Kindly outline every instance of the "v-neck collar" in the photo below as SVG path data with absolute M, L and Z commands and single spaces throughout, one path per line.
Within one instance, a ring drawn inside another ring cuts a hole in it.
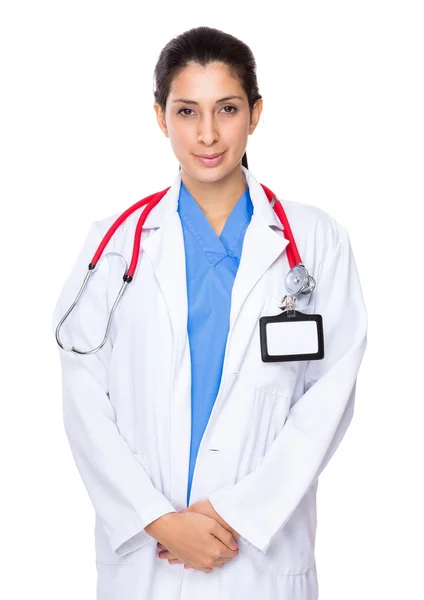
M 181 180 L 178 208 L 180 217 L 210 262 L 215 265 L 227 256 L 232 256 L 239 251 L 239 242 L 251 218 L 253 211 L 253 205 L 250 196 L 249 188 L 247 188 L 236 203 L 227 219 L 220 236 L 217 235 L 209 221 L 197 202 Z

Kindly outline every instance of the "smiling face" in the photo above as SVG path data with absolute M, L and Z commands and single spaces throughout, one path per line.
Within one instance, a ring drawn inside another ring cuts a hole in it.
M 231 75 L 227 66 L 219 62 L 210 63 L 205 67 L 191 61 L 173 80 L 166 104 L 165 115 L 158 103 L 154 105 L 159 126 L 170 140 L 173 151 L 183 170 L 192 178 L 200 182 L 216 182 L 226 177 L 239 167 L 246 148 L 248 137 L 256 128 L 262 109 L 262 99 L 255 103 L 251 117 L 247 96 L 238 80 Z M 211 156 L 223 153 L 219 159 L 202 161 L 199 156 L 203 155 Z

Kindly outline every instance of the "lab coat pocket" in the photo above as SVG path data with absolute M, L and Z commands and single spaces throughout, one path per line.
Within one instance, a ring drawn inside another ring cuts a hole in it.
M 141 547 L 124 555 L 119 555 L 112 550 L 109 538 L 99 518 L 96 515 L 95 530 L 95 539 L 96 561 L 103 564 L 116 565 L 127 565 L 135 563 L 139 559 L 142 549 L 154 539 L 152 538 L 147 538 Z M 145 454 L 141 453 L 135 453 L 134 456 L 148 472 L 147 462 Z
M 251 544 L 246 544 L 248 553 L 250 553 L 252 561 L 263 571 L 268 571 L 276 575 L 285 576 L 293 576 L 305 574 L 315 566 L 315 558 L 312 552 L 302 554 L 299 548 L 295 553 L 292 547 L 288 546 L 284 547 L 285 541 L 283 540 L 278 543 L 276 542 L 269 548 L 265 554 L 260 551 Z
M 243 411 L 243 422 L 239 424 L 241 432 L 240 436 L 237 440 L 238 452 L 234 449 L 231 454 L 238 457 L 236 482 L 258 468 L 268 450 L 283 427 L 288 415 L 291 399 L 286 390 L 279 389 L 273 386 L 265 389 L 255 387 L 249 391 L 249 401 L 244 397 L 239 411 Z
M 262 570 L 283 576 L 303 575 L 315 566 L 316 506 L 316 485 L 314 485 L 304 497 L 285 526 L 276 533 L 267 551 L 263 552 L 248 542 L 242 540 L 245 544 L 253 562 Z
M 256 452 L 259 452 L 259 456 L 263 456 L 266 452 L 284 425 L 288 415 L 291 401 L 289 390 L 272 387 L 263 388 L 257 386 L 254 391 L 254 400 L 252 420 L 254 423 L 254 431 Z
M 316 527 L 315 512 L 310 509 L 315 500 L 310 497 L 305 497 L 292 516 L 282 529 L 275 534 L 274 538 L 266 552 L 263 552 L 251 544 L 245 543 L 252 560 L 261 570 L 284 576 L 297 575 L 303 575 L 315 566 L 315 531 Z
M 256 566 L 260 569 L 279 575 L 300 575 L 310 570 L 315 565 L 314 550 L 316 521 L 315 510 L 315 489 L 311 488 L 302 500 L 289 520 L 281 530 L 277 532 L 268 550 L 264 553 L 244 539 L 241 539 Z M 261 464 L 276 438 L 283 428 L 288 417 L 292 398 L 288 393 L 286 388 L 268 386 L 254 388 L 254 414 L 250 417 L 253 424 L 244 451 L 246 459 L 250 453 L 250 461 L 251 468 L 246 469 L 245 473 L 261 469 Z M 296 456 L 291 458 L 296 461 Z

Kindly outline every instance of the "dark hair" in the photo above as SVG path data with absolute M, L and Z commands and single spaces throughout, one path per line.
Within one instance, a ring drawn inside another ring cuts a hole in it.
M 155 87 L 154 94 L 155 101 L 159 104 L 164 112 L 172 80 L 186 67 L 189 62 L 193 61 L 203 66 L 216 61 L 225 63 L 234 77 L 238 79 L 248 98 L 250 112 L 251 116 L 253 106 L 257 100 L 263 98 L 259 92 L 256 71 L 256 62 L 252 52 L 246 44 L 232 35 L 214 28 L 201 26 L 186 31 L 169 41 L 160 53 L 154 72 Z M 247 156 L 245 151 L 242 160 L 243 166 L 248 169 Z

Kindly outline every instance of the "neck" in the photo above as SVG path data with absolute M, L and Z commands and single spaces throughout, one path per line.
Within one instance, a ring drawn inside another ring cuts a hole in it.
M 235 205 L 247 188 L 245 183 L 241 167 L 240 165 L 225 177 L 215 182 L 202 182 L 192 177 L 183 169 L 181 169 L 181 178 L 185 186 L 196 201 L 210 222 L 218 222 L 226 219 L 229 215 Z

